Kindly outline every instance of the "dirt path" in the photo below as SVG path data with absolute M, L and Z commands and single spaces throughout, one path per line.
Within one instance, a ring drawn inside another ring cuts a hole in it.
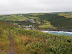
M 9 50 L 7 54 L 15 54 L 15 48 L 14 50 L 15 46 L 15 43 L 12 36 L 10 30 L 9 32 L 9 44 L 10 42 Z

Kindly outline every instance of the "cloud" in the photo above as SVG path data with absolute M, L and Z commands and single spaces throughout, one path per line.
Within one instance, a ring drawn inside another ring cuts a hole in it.
M 0 0 L 0 6 L 3 6 L 8 5 L 8 0 Z
M 46 12 L 59 11 L 72 11 L 72 2 L 71 4 L 72 0 L 0 0 L 0 14 L 7 14 L 11 13 L 9 14 L 13 13 L 11 14 L 16 13 L 27 13 L 40 12 Z

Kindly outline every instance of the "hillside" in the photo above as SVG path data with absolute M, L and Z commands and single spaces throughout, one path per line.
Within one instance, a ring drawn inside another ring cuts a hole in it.
M 20 28 L 31 30 L 59 30 L 68 31 L 72 31 L 72 13 L 70 12 L 62 13 L 64 12 L 60 13 L 35 13 L 25 14 L 21 14 L 7 15 L 2 15 L 0 16 L 0 20 L 3 20 L 11 23 L 18 26 Z
M 60 35 L 54 35 L 46 33 L 44 33 L 36 31 L 30 30 L 26 30 L 18 28 L 15 26 L 9 23 L 2 21 L 0 21 L 0 54 L 11 54 L 9 53 L 16 54 L 72 54 L 72 37 L 68 36 L 62 36 L 64 35 L 58 36 Z

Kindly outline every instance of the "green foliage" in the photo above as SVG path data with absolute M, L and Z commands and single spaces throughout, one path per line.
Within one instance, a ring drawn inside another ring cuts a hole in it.
M 6 54 L 4 52 L 0 52 L 0 54 Z
M 25 26 L 32 25 L 36 28 L 39 29 L 44 29 L 57 30 L 63 29 L 70 30 L 72 27 L 72 13 L 35 13 L 33 14 L 22 14 L 8 15 L 2 15 L 0 16 L 0 20 L 4 20 L 13 24 L 17 23 L 17 27 L 18 26 L 20 25 L 22 29 L 24 25 Z M 29 19 L 33 19 L 34 21 L 34 23 L 29 20 Z

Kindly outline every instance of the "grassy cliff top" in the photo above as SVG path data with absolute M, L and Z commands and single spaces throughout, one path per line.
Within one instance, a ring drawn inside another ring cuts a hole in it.
M 0 54 L 3 54 L 10 53 L 10 48 L 12 51 L 12 53 L 19 54 L 72 54 L 72 37 L 68 36 L 61 35 L 61 36 L 58 35 L 54 35 L 46 33 L 36 31 L 30 30 L 26 30 L 17 28 L 9 23 L 2 21 L 0 21 Z M 11 47 L 10 45 L 11 43 Z

